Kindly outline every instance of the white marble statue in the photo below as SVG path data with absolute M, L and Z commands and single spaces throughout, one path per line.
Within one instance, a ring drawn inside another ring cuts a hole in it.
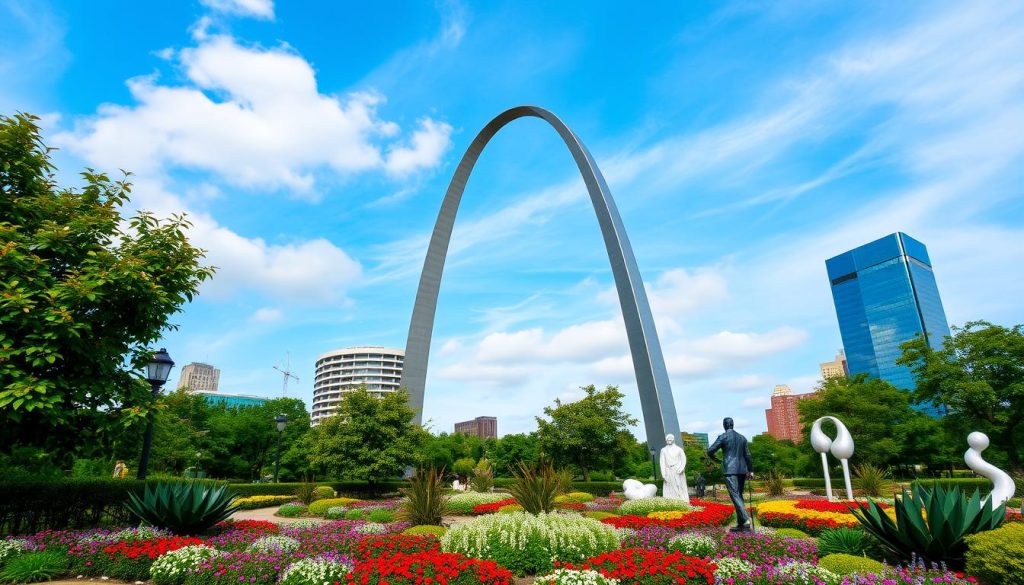
M 984 433 L 975 431 L 969 434 L 967 440 L 970 447 L 965 453 L 964 460 L 968 467 L 977 474 L 987 478 L 993 482 L 993 489 L 989 497 L 982 500 L 982 507 L 990 497 L 995 507 L 1005 502 L 1014 496 L 1016 486 L 1011 476 L 983 459 L 982 452 L 990 445 L 990 440 Z
M 674 435 L 670 434 L 665 436 L 666 445 L 660 451 L 660 467 L 663 478 L 663 497 L 682 500 L 689 502 L 689 496 L 685 472 L 686 462 L 687 462 L 685 452 L 681 447 L 675 444 Z
M 849 458 L 854 454 L 854 442 L 848 430 L 840 420 L 831 416 L 826 416 L 818 419 L 812 425 L 810 436 L 810 441 L 815 451 L 821 454 L 823 469 L 828 500 L 833 501 L 833 497 L 826 452 L 830 451 L 842 464 L 848 500 L 853 500 L 852 486 L 849 469 Z M 821 429 L 821 423 L 826 420 L 833 422 L 837 429 L 837 436 L 834 440 L 828 437 Z
M 644 484 L 639 481 L 632 479 L 628 479 L 623 482 L 623 492 L 626 499 L 631 500 L 636 500 L 649 498 L 657 495 L 657 486 L 653 484 Z

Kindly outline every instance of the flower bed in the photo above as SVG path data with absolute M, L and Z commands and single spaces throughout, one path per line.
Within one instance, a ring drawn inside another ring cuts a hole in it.
M 466 515 L 473 514 L 476 506 L 508 500 L 509 494 L 493 493 L 466 492 L 450 496 L 447 502 L 446 514 L 457 515 Z
M 504 499 L 477 505 L 472 508 L 471 513 L 474 515 L 478 515 L 494 513 L 500 511 L 502 507 L 519 504 L 515 498 L 504 498 Z
M 827 529 L 842 527 L 859 527 L 860 523 L 850 511 L 850 502 L 831 502 L 820 500 L 776 500 L 759 504 L 756 508 L 758 521 L 764 526 L 779 528 L 791 528 L 800 530 L 814 536 Z M 851 505 L 862 505 L 858 501 Z M 882 504 L 890 510 L 891 506 Z
M 679 585 L 703 583 L 709 585 L 714 584 L 714 564 L 709 561 L 686 556 L 678 552 L 668 553 L 664 551 L 636 549 L 622 549 L 598 555 L 588 559 L 577 567 L 571 564 L 562 563 L 562 567 L 573 569 L 593 570 L 608 578 L 617 579 L 622 585 Z
M 452 585 L 510 585 L 512 573 L 491 561 L 468 558 L 460 554 L 431 551 L 407 554 L 403 553 L 377 558 L 373 558 L 357 563 L 348 580 L 349 584 L 368 585 L 416 585 L 433 583 Z
M 238 498 L 234 502 L 241 510 L 249 510 L 277 506 L 288 503 L 294 500 L 294 496 L 288 495 L 259 495 L 250 497 Z
M 728 523 L 734 512 L 733 507 L 715 502 L 709 502 L 698 500 L 691 500 L 692 505 L 696 507 L 689 511 L 676 511 L 652 512 L 646 516 L 627 515 L 603 519 L 602 522 L 618 528 L 640 529 L 649 526 L 662 526 L 679 530 L 690 528 L 698 528 L 712 526 L 720 526 Z

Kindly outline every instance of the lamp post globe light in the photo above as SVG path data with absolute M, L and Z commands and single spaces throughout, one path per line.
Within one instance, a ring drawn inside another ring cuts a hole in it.
M 146 367 L 146 379 L 151 384 L 153 401 L 159 395 L 160 389 L 167 380 L 174 363 L 165 349 L 161 347 L 159 351 L 155 352 Z M 152 440 L 154 415 L 151 409 L 148 419 L 138 471 L 137 478 L 141 480 L 145 479 L 147 474 L 149 454 Z
M 278 483 L 279 472 L 281 453 L 281 438 L 287 422 L 287 418 L 283 413 L 275 417 L 276 427 L 278 432 L 277 449 L 276 459 L 274 471 L 274 483 Z

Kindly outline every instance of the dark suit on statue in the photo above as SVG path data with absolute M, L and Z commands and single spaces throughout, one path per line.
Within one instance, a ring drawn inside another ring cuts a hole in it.
M 738 527 L 745 528 L 750 526 L 750 518 L 743 500 L 743 491 L 747 475 L 752 471 L 752 460 L 747 439 L 732 429 L 728 429 L 725 433 L 721 434 L 707 450 L 707 455 L 712 456 L 720 449 L 723 453 L 723 472 L 727 489 L 736 511 Z

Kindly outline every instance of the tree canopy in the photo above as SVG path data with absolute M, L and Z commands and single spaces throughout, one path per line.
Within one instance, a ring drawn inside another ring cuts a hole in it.
M 586 395 L 577 401 L 564 404 L 556 398 L 554 406 L 544 407 L 544 413 L 550 420 L 537 417 L 539 439 L 542 452 L 561 466 L 574 465 L 578 467 L 585 481 L 589 481 L 590 470 L 615 468 L 636 441 L 628 430 L 628 426 L 639 422 L 622 410 L 622 394 L 616 386 L 607 386 L 605 390 L 598 391 L 593 384 L 582 388 Z
M 952 335 L 947 337 L 941 349 L 935 351 L 922 337 L 903 344 L 904 354 L 897 362 L 911 367 L 917 379 L 916 396 L 919 400 L 943 406 L 948 410 L 943 422 L 959 446 L 966 448 L 966 435 L 973 431 L 982 431 L 990 437 L 992 448 L 985 456 L 997 461 L 1004 458 L 1015 472 L 1024 473 L 1024 334 L 1022 325 L 1008 328 L 981 321 L 972 321 L 961 327 L 953 327 Z
M 16 446 L 32 446 L 70 459 L 71 454 L 97 454 L 127 428 L 144 421 L 151 403 L 150 390 L 137 371 L 149 358 L 151 347 L 167 329 L 175 327 L 168 319 L 197 294 L 200 285 L 214 270 L 201 264 L 204 251 L 191 245 L 186 236 L 188 223 L 182 215 L 164 220 L 142 211 L 126 217 L 121 212 L 129 203 L 131 183 L 90 170 L 80 173 L 85 185 L 80 189 L 60 188 L 55 181 L 56 170 L 33 115 L 0 116 L 0 330 L 0 442 L 6 452 Z

